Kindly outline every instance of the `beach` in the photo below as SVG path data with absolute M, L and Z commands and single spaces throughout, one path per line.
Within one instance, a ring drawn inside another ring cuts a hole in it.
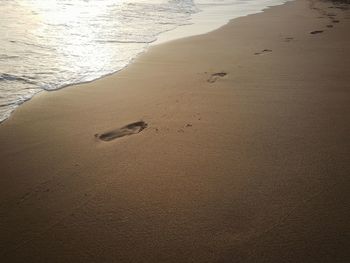
M 348 4 L 329 1 L 296 0 L 270 8 L 261 13 L 235 19 L 219 29 L 207 34 L 185 38 L 153 46 L 122 71 L 91 82 L 53 91 L 40 93 L 16 109 L 9 119 L 0 124 L 0 256 L 2 262 L 350 262 L 350 228 L 349 190 L 350 184 L 350 86 L 350 12 Z

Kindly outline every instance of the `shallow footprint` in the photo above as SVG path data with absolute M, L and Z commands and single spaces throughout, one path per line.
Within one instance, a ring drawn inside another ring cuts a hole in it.
M 113 130 L 100 134 L 95 134 L 95 137 L 103 141 L 110 141 L 124 136 L 136 134 L 140 132 L 146 128 L 148 126 L 146 122 L 142 121 L 138 121 L 138 122 L 131 123 L 127 125 L 117 129 Z
M 225 72 L 220 72 L 212 74 L 208 80 L 206 80 L 210 83 L 213 83 L 217 81 L 218 79 L 223 77 L 227 75 L 227 73 Z
M 318 30 L 310 32 L 310 34 L 317 34 L 325 32 L 322 30 Z
M 260 52 L 253 53 L 256 55 L 260 55 L 265 53 L 269 53 L 273 51 L 270 49 L 265 49 Z

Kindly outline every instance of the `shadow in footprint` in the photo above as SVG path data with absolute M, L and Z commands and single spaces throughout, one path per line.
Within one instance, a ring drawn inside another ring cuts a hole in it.
M 310 34 L 319 34 L 325 32 L 321 30 L 318 30 L 310 32 Z
M 265 53 L 269 53 L 273 51 L 270 49 L 265 49 L 260 52 L 253 53 L 256 55 L 261 55 Z
M 212 74 L 208 80 L 206 80 L 210 83 L 213 83 L 217 81 L 218 79 L 223 77 L 227 75 L 227 73 L 225 72 L 220 72 Z
M 137 134 L 138 133 L 145 129 L 148 126 L 146 122 L 142 121 L 138 121 L 138 122 L 131 123 L 127 125 L 117 129 L 113 130 L 100 134 L 95 134 L 95 137 L 103 141 L 110 141 L 119 138 L 129 135 Z

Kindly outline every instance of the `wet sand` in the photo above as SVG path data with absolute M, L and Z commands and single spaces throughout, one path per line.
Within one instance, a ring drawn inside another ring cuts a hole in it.
M 350 210 L 349 206 L 350 168 L 350 34 L 350 11 L 346 5 L 336 5 L 330 2 L 297 0 L 255 15 L 237 19 L 209 34 L 179 40 L 153 47 L 123 71 L 90 83 L 39 94 L 16 110 L 10 119 L 0 125 L 0 262 L 338 262 L 350 262 Z

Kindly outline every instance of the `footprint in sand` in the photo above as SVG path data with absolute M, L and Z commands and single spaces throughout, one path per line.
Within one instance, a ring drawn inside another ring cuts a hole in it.
M 322 30 L 318 30 L 310 32 L 310 34 L 319 34 L 325 32 Z
M 95 137 L 103 141 L 110 141 L 119 138 L 129 135 L 137 134 L 138 133 L 145 129 L 148 126 L 146 122 L 142 121 L 138 121 L 138 122 L 131 123 L 127 125 L 117 129 L 113 130 L 100 134 L 95 134 Z
M 273 51 L 270 49 L 265 49 L 260 52 L 253 53 L 256 55 L 261 55 L 265 53 L 269 53 Z
M 223 77 L 227 75 L 227 73 L 225 72 L 220 72 L 212 74 L 208 80 L 206 80 L 210 83 L 213 83 L 217 81 L 218 79 Z

